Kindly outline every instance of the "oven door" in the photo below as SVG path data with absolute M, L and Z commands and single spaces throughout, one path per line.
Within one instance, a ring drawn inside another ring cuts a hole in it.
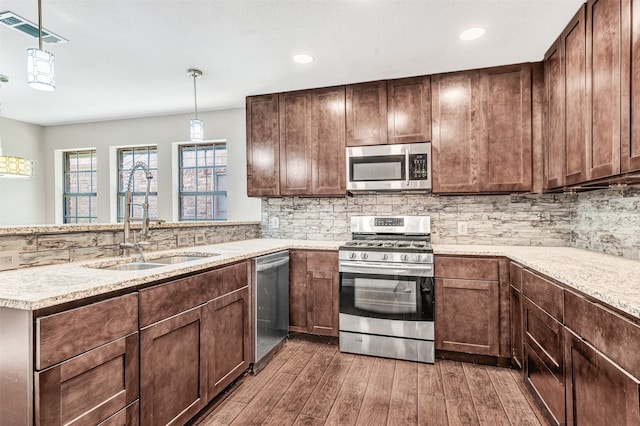
M 433 277 L 402 275 L 381 271 L 380 273 L 370 272 L 363 273 L 353 272 L 340 272 L 340 313 L 358 317 L 376 318 L 386 320 L 411 321 L 434 321 L 434 284 Z

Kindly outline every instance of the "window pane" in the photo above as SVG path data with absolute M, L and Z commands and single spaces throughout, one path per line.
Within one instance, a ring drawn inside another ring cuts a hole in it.
M 214 196 L 214 209 L 215 213 L 213 218 L 217 220 L 227 220 L 227 199 L 226 195 L 224 196 Z
M 207 168 L 205 169 L 198 169 L 197 176 L 197 192 L 210 192 L 214 190 L 213 185 L 213 179 L 212 172 L 213 172 L 211 168 Z
M 217 174 L 216 177 L 216 186 L 215 190 L 218 191 L 227 191 L 227 177 L 226 173 L 224 174 Z
M 90 208 L 89 197 L 77 197 L 77 216 L 80 217 L 90 217 L 90 212 L 91 214 Z
M 196 192 L 196 169 L 184 169 L 180 171 L 181 181 L 180 191 L 185 192 Z
M 195 212 L 196 196 L 180 196 L 181 212 L 181 219 L 191 219 L 191 220 L 195 219 Z
M 77 181 L 77 175 L 74 173 L 66 173 L 65 176 L 65 187 L 64 192 L 67 193 L 73 193 L 78 192 Z
M 119 162 L 120 166 L 120 170 L 130 170 L 133 166 L 133 152 L 132 150 L 122 149 L 124 150 L 119 150 L 120 154 L 120 160 Z
M 65 170 L 68 171 L 76 171 L 77 169 L 77 156 L 75 152 L 68 152 L 70 153 L 66 153 Z
M 194 146 L 184 146 L 180 148 L 181 152 L 182 167 L 196 167 L 196 155 Z
M 91 193 L 93 187 L 92 182 L 93 182 L 92 178 L 93 172 L 78 172 L 78 188 L 77 192 L 82 193 Z
M 197 219 L 203 220 L 204 219 L 208 219 L 213 217 L 213 213 L 212 196 L 197 196 Z
M 215 153 L 216 159 L 215 164 L 216 166 L 227 165 L 227 152 L 226 148 L 216 148 Z

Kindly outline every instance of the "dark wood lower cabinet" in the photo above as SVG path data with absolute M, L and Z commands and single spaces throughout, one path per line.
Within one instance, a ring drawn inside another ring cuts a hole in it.
M 183 425 L 197 413 L 207 402 L 207 392 L 206 381 L 202 379 L 207 366 L 205 342 L 204 308 L 200 306 L 154 324 L 141 330 L 140 365 L 140 398 L 141 402 L 140 419 L 141 425 Z
M 523 316 L 522 309 L 522 293 L 513 287 L 510 287 L 510 302 L 511 332 L 511 356 L 514 367 L 521 369 L 523 365 L 523 354 L 522 325 Z
M 435 282 L 436 336 L 436 349 L 474 354 L 499 356 L 499 340 L 500 324 L 499 311 L 500 307 L 499 294 L 499 283 L 495 281 L 465 280 L 459 279 L 443 279 L 437 278 Z
M 42 371 L 35 373 L 35 425 L 49 426 L 71 424 L 96 424 L 108 418 L 138 398 L 138 333 L 134 333 L 82 354 Z
M 249 288 L 245 287 L 211 301 L 205 306 L 206 318 L 210 330 L 207 334 L 207 354 L 208 364 L 207 368 L 208 396 L 212 398 L 248 369 L 251 356 L 250 329 L 250 309 Z
M 293 250 L 290 253 L 289 327 L 290 331 L 304 333 L 337 337 L 339 333 L 339 287 L 338 254 L 334 251 L 315 251 Z
M 566 389 L 566 411 L 567 425 L 640 425 L 640 382 L 623 370 L 600 352 L 567 329 L 565 329 Z
M 551 424 L 560 425 L 565 425 L 565 409 L 564 380 L 560 380 L 552 373 L 536 351 L 531 348 L 528 344 L 525 344 L 525 383 L 527 387 L 544 410 L 547 417 Z

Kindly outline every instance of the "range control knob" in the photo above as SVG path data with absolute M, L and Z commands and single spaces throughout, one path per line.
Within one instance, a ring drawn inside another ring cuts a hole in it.
M 401 256 L 401 260 L 404 261 L 408 261 L 409 257 L 407 254 L 402 254 Z
M 366 253 L 361 253 L 361 257 L 363 260 L 368 258 L 368 254 Z
M 388 260 L 388 256 L 389 258 L 388 254 L 383 254 L 382 256 L 382 260 Z
M 414 261 L 416 262 L 420 262 L 422 260 L 422 256 L 420 255 L 415 255 L 413 258 Z
M 351 252 L 350 254 L 349 252 L 349 258 L 354 259 L 356 258 L 356 254 L 355 252 Z

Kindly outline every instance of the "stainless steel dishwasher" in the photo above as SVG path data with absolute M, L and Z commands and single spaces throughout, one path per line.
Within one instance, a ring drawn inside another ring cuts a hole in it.
M 287 250 L 259 257 L 253 259 L 253 309 L 253 338 L 254 346 L 253 369 L 254 373 L 260 370 L 268 358 L 264 358 L 272 351 L 288 336 L 289 316 L 289 255 Z

